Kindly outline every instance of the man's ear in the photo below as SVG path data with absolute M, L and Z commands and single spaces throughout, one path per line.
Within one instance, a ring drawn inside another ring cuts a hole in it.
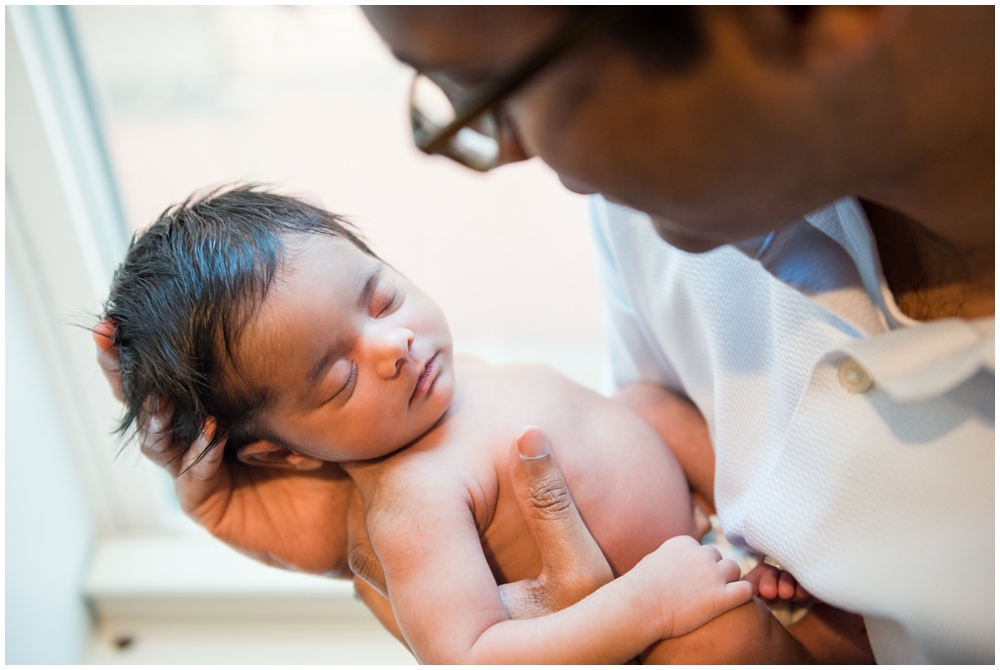
M 864 59 L 880 45 L 905 7 L 820 5 L 822 6 L 767 6 L 738 8 L 743 27 L 754 50 L 765 59 L 784 61 L 787 65 L 821 69 L 850 64 Z
M 306 471 L 319 469 L 325 463 L 319 459 L 297 453 L 280 444 L 266 440 L 260 440 L 237 448 L 237 458 L 242 462 L 248 465 L 266 467 L 272 467 Z

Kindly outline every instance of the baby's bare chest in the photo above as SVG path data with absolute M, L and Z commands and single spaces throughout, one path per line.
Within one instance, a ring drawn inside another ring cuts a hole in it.
M 536 426 L 544 432 L 583 519 L 617 571 L 623 572 L 669 537 L 685 531 L 691 518 L 687 488 L 672 454 L 646 422 L 617 403 L 578 386 L 544 368 L 519 366 L 490 368 L 464 376 L 465 395 L 448 421 L 438 447 L 450 463 L 459 464 L 467 483 L 465 488 L 486 559 L 499 583 L 537 576 L 542 566 L 537 546 L 523 517 L 509 474 L 515 439 L 527 426 Z

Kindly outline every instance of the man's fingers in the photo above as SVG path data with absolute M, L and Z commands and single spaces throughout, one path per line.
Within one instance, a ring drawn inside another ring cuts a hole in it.
M 511 618 L 525 618 L 558 611 L 578 601 L 612 580 L 614 576 L 609 564 L 581 518 L 545 436 L 538 428 L 531 427 L 522 431 L 513 442 L 509 465 L 513 491 L 521 512 L 540 550 L 543 568 L 538 578 L 510 585 L 502 593 Z
M 796 582 L 793 576 L 788 571 L 782 571 L 779 573 L 777 586 L 778 596 L 784 600 L 791 600 L 795 595 L 795 590 Z
M 124 401 L 121 383 L 121 364 L 118 350 L 114 345 L 115 327 L 114 323 L 106 319 L 95 325 L 91 332 L 98 350 L 97 359 L 98 364 L 110 385 L 115 396 L 120 401 Z
M 363 502 L 359 493 L 355 488 L 350 495 L 347 513 L 348 543 L 348 565 L 353 573 L 366 582 L 384 598 L 387 598 L 387 591 L 383 569 L 371 545 L 365 525 Z
M 613 574 L 606 560 L 580 518 L 545 436 L 539 429 L 532 427 L 522 431 L 513 441 L 509 464 L 511 482 L 520 511 L 535 539 L 542 557 L 543 571 L 537 578 L 505 584 L 500 587 L 500 594 L 509 616 L 514 619 L 534 618 L 558 611 L 576 602 L 613 579 Z
M 221 478 L 229 476 L 228 470 L 222 466 L 224 455 L 224 440 L 210 448 L 215 432 L 215 423 L 213 419 L 208 419 L 200 435 L 184 454 L 170 462 L 168 469 L 172 471 L 176 469 L 175 480 L 178 497 L 182 507 L 187 513 L 199 508 L 219 490 L 226 490 L 220 484 Z M 202 521 L 209 526 L 212 520 L 202 514 Z
M 151 399 L 147 401 L 155 403 L 149 422 L 140 435 L 141 450 L 146 456 L 176 477 L 181 469 L 180 460 L 183 449 L 173 444 L 168 429 L 173 412 L 173 405 L 164 399 Z M 98 349 L 97 361 L 117 400 L 124 402 L 121 371 L 121 362 L 119 352 L 115 344 L 116 324 L 107 318 L 96 324 L 92 329 L 92 337 Z
M 766 600 L 772 600 L 776 598 L 778 594 L 777 579 L 777 574 L 776 570 L 770 569 L 765 569 L 765 571 L 761 574 L 758 585 L 760 597 Z
M 761 562 L 745 576 L 744 580 L 752 584 L 756 594 L 764 600 L 796 600 L 801 601 L 813 598 L 808 592 L 795 578 L 791 573 L 768 563 Z
M 189 481 L 210 481 L 214 482 L 224 455 L 225 445 L 225 439 L 213 446 L 212 443 L 215 437 L 216 423 L 214 419 L 210 418 L 205 421 L 202 432 L 192 445 L 183 455 L 180 460 L 181 470 L 179 477 Z
M 176 477 L 182 468 L 181 458 L 184 454 L 183 447 L 174 444 L 169 429 L 173 411 L 173 405 L 167 399 L 161 398 L 156 400 L 151 399 L 147 402 L 155 402 L 148 424 L 140 435 L 142 453 Z M 191 448 L 198 444 L 197 440 Z

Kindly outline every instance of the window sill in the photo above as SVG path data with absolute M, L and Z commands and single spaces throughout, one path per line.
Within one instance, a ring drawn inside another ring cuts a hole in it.
M 84 593 L 99 621 L 119 619 L 268 618 L 370 619 L 371 615 L 355 597 L 351 582 L 286 571 L 262 565 L 236 552 L 203 532 L 178 534 L 148 535 L 105 539 L 98 542 L 84 584 Z
M 99 541 L 84 581 L 84 591 L 95 620 L 84 662 L 100 664 L 372 664 L 415 664 L 415 660 L 354 597 L 352 583 L 270 568 L 241 555 L 199 530 L 195 532 L 124 537 Z

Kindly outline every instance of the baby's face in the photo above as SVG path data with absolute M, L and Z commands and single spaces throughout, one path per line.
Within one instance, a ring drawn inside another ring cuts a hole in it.
M 275 397 L 262 418 L 263 426 L 271 435 L 298 453 L 329 461 L 342 462 L 380 457 L 403 447 L 431 428 L 444 415 L 452 400 L 455 384 L 450 330 L 441 310 L 427 295 L 391 267 L 342 240 L 311 235 L 300 241 L 290 241 L 285 266 L 279 271 L 260 309 L 239 341 L 234 354 L 238 372 L 245 379 L 270 389 Z

